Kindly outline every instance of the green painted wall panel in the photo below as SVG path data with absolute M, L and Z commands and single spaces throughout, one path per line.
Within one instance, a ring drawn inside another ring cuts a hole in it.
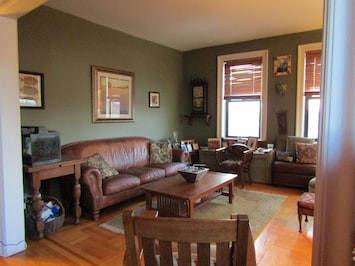
M 123 136 L 144 136 L 154 139 L 171 137 L 173 130 L 180 126 L 183 114 L 180 105 L 181 100 L 180 95 L 182 84 L 182 53 L 178 51 L 163 46 L 103 27 L 47 7 L 41 7 L 18 20 L 19 45 L 19 62 L 21 70 L 40 72 L 44 73 L 45 110 L 21 109 L 21 125 L 40 125 L 60 132 L 62 144 L 79 140 Z M 135 76 L 134 96 L 135 110 L 135 121 L 123 123 L 92 123 L 91 72 L 92 65 L 133 72 Z M 148 108 L 148 91 L 155 91 L 160 92 L 161 108 Z
M 298 45 L 302 44 L 318 42 L 322 42 L 322 30 L 312 31 L 249 41 L 206 48 L 189 51 L 184 53 L 184 61 L 183 65 L 185 93 L 183 98 L 188 100 L 184 103 L 188 114 L 191 109 L 191 89 L 188 82 L 196 77 L 205 78 L 209 85 L 208 92 L 208 111 L 212 115 L 211 126 L 207 127 L 202 119 L 194 119 L 192 127 L 185 124 L 184 131 L 186 135 L 197 140 L 201 145 L 205 145 L 208 137 L 215 137 L 217 133 L 216 128 L 217 102 L 216 98 L 217 92 L 217 57 L 221 55 L 269 49 L 268 91 L 267 143 L 273 142 L 278 134 L 276 111 L 287 110 L 288 135 L 293 135 L 295 132 L 297 73 L 297 53 Z M 275 77 L 273 73 L 273 63 L 275 56 L 292 55 L 292 74 L 287 76 L 281 76 Z M 288 92 L 282 97 L 276 93 L 275 86 L 277 79 L 288 84 Z

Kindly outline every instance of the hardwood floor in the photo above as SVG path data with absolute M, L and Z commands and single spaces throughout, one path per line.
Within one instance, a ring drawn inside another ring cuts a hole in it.
M 67 218 L 65 224 L 61 230 L 50 235 L 41 240 L 27 240 L 28 246 L 26 250 L 13 256 L 5 258 L 0 256 L 0 265 L 26 265 L 30 266 L 73 265 L 122 265 L 122 260 L 125 248 L 125 241 L 122 235 L 115 234 L 99 227 L 98 225 L 115 217 L 125 208 L 133 202 L 127 204 L 122 204 L 102 211 L 99 221 L 95 222 L 87 218 L 88 214 L 84 212 L 79 225 L 73 225 L 71 216 Z M 272 218 L 258 238 L 255 241 L 257 260 L 258 265 L 263 266 L 311 265 L 312 245 L 313 217 L 309 217 L 308 223 L 302 222 L 303 233 L 298 233 L 298 222 L 296 202 L 302 191 L 296 189 L 282 188 L 259 184 L 254 184 L 246 187 L 247 190 L 253 190 L 279 194 L 287 195 L 288 197 Z M 134 200 L 134 204 L 140 204 L 144 198 Z

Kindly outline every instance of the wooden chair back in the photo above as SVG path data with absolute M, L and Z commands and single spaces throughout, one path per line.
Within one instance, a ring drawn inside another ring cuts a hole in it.
M 254 245 L 249 226 L 249 221 L 247 215 L 233 215 L 232 219 L 203 219 L 185 218 L 157 217 L 157 212 L 153 211 L 146 211 L 142 216 L 134 216 L 133 211 L 125 210 L 123 214 L 123 219 L 126 243 L 126 250 L 124 262 L 125 265 L 134 266 L 142 265 L 151 266 L 169 266 L 176 265 L 183 266 L 198 265 L 202 266 L 207 265 L 216 265 L 225 266 L 236 265 L 240 266 L 245 265 L 252 266 L 256 265 Z
M 253 156 L 254 151 L 247 146 L 242 144 L 234 144 L 227 148 L 225 147 L 217 149 L 215 154 L 216 158 L 216 162 L 219 168 L 219 171 L 237 173 L 242 183 L 243 188 L 244 186 L 244 173 L 247 177 L 249 179 L 249 183 L 253 183 L 252 182 L 250 171 L 250 167 Z

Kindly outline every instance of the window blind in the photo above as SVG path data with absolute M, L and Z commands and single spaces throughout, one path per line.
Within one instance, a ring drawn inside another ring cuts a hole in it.
M 260 96 L 262 92 L 261 86 L 262 82 L 262 58 L 261 57 L 257 58 L 244 59 L 227 61 L 225 63 L 225 81 L 224 98 L 229 99 L 242 96 Z
M 306 95 L 319 94 L 320 92 L 321 70 L 321 50 L 315 50 L 313 51 L 308 51 L 306 52 L 305 73 L 305 86 L 304 91 Z

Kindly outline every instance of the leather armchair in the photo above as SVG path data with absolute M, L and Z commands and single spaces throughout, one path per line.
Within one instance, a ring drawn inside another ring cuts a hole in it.
M 245 176 L 248 177 L 250 185 L 252 182 L 250 171 L 250 166 L 253 156 L 253 150 L 247 146 L 242 144 L 234 144 L 230 147 L 223 147 L 216 150 L 216 161 L 219 168 L 219 171 L 237 173 L 241 181 L 243 188 L 244 186 L 244 180 Z

